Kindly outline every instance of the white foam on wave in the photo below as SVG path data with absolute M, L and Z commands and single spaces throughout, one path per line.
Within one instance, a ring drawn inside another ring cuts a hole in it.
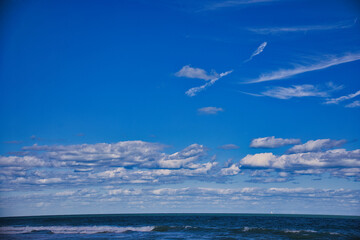
M 0 234 L 18 234 L 29 233 L 39 231 L 50 231 L 55 234 L 86 234 L 107 233 L 122 233 L 128 231 L 145 232 L 149 232 L 153 230 L 155 226 L 132 227 L 127 227 L 105 226 L 24 226 L 22 227 L 9 226 L 5 227 L 0 227 Z
M 287 233 L 317 233 L 317 231 L 311 230 L 297 230 L 281 229 L 269 229 L 258 227 L 250 227 L 244 226 L 246 227 L 243 227 L 242 231 L 245 232 L 256 230 L 260 230 L 267 231 L 267 230 L 272 231 L 281 231 Z
M 311 230 L 284 230 L 284 232 L 289 233 L 299 233 L 303 232 L 310 233 L 317 233 L 317 231 Z

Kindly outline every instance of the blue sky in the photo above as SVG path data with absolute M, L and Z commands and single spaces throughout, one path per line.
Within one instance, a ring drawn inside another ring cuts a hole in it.
M 98 213 L 193 212 L 298 213 L 359 215 L 360 135 L 360 22 L 360 5 L 355 1 L 260 0 L 202 1 L 79 1 L 7 0 L 2 5 L 0 56 L 0 188 L 0 216 L 55 214 Z

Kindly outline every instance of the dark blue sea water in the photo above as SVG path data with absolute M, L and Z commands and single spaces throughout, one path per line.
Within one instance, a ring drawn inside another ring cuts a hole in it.
M 119 215 L 78 215 L 56 216 L 14 217 L 0 218 L 0 239 L 34 239 L 38 240 L 49 239 L 222 239 L 226 240 L 237 239 L 360 239 L 360 217 L 332 216 L 306 215 L 275 215 L 239 214 L 123 214 Z

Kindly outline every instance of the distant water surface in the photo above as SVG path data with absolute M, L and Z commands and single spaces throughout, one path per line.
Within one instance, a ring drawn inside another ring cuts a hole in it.
M 38 240 L 53 239 L 221 239 L 225 240 L 238 239 L 360 239 L 360 217 L 340 216 L 302 215 L 279 215 L 273 214 L 269 215 L 253 214 L 122 214 L 118 215 L 77 215 L 55 216 L 13 217 L 0 218 L 0 239 L 34 239 Z

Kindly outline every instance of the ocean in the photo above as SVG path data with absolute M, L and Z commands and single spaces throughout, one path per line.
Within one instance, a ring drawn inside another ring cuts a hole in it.
M 225 240 L 238 239 L 360 239 L 360 217 L 342 216 L 300 215 L 254 214 L 119 214 L 113 215 L 75 215 L 53 216 L 11 217 L 0 218 L 0 239 L 34 239 L 38 240 L 53 239 L 200 239 L 221 239 Z

